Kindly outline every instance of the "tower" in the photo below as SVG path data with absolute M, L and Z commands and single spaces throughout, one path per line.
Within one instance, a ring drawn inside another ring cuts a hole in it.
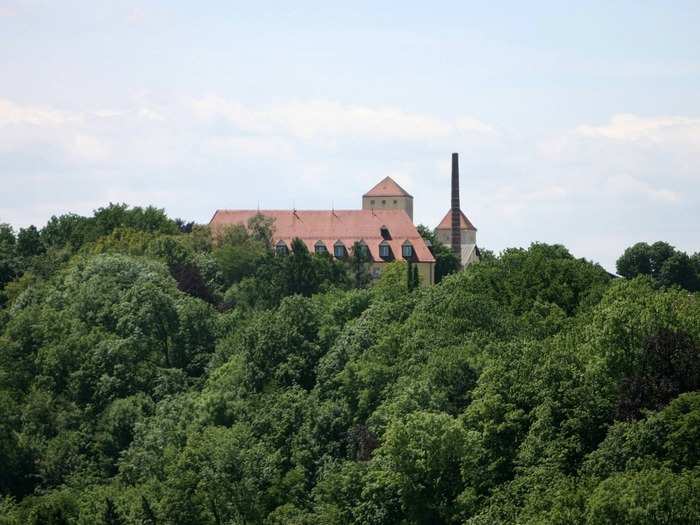
M 451 201 L 450 208 L 436 229 L 438 240 L 452 249 L 453 253 L 460 259 L 462 266 L 478 261 L 478 251 L 476 245 L 476 229 L 460 208 L 458 153 L 452 153 L 451 183 Z
M 413 197 L 402 188 L 390 177 L 386 177 L 366 193 L 362 198 L 362 210 L 379 209 L 403 209 L 413 222 Z

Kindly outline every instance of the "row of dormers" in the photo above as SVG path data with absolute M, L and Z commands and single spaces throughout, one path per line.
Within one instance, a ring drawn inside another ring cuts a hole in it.
M 390 244 L 386 239 L 379 243 L 378 248 L 379 257 L 383 260 L 390 260 L 395 258 Z M 342 241 L 338 240 L 333 245 L 333 254 L 338 260 L 348 256 L 349 250 Z M 402 258 L 406 260 L 413 260 L 415 257 L 415 251 L 411 242 L 407 239 L 401 246 Z M 275 253 L 278 255 L 287 255 L 289 252 L 289 246 L 285 241 L 279 240 L 275 246 Z M 314 245 L 314 252 L 317 254 L 325 254 L 329 253 L 328 247 L 322 240 L 318 240 Z M 361 239 L 357 244 L 361 254 L 364 256 L 368 256 L 368 245 Z

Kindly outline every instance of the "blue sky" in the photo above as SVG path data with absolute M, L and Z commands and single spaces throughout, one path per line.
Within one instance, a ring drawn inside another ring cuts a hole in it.
M 463 209 L 478 228 L 478 244 L 496 251 L 537 241 L 564 243 L 576 255 L 598 261 L 611 269 L 624 248 L 638 241 L 666 240 L 689 252 L 700 251 L 700 15 L 700 2 L 518 2 L 352 2 L 342 6 L 324 2 L 195 2 L 135 2 L 0 0 L 0 221 L 19 226 L 44 223 L 52 214 L 89 211 L 111 201 L 164 207 L 170 215 L 206 222 L 216 208 L 358 208 L 361 194 L 389 174 L 415 196 L 415 221 L 434 226 L 449 206 L 449 163 L 451 151 L 460 152 Z

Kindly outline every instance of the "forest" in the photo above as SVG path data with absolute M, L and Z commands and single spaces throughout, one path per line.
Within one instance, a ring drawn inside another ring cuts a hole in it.
M 71 214 L 54 217 L 43 227 L 14 228 L 0 224 L 0 525 L 117 524 L 294 524 L 700 524 L 700 254 L 687 254 L 662 241 L 621 247 L 616 276 L 588 260 L 574 257 L 564 246 L 538 243 L 497 253 L 482 250 L 482 261 L 458 272 L 455 257 L 424 227 L 437 260 L 437 285 L 418 287 L 405 263 L 393 263 L 373 282 L 359 253 L 344 260 L 309 253 L 299 241 L 288 255 L 275 255 L 270 245 L 275 225 L 261 216 L 213 236 L 207 227 L 169 218 L 162 209 L 111 204 L 86 217 Z

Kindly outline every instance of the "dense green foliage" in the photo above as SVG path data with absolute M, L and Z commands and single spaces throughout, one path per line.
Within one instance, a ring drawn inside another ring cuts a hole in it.
M 601 267 L 571 256 L 564 247 L 539 244 L 489 257 L 431 287 L 415 287 L 414 271 L 397 262 L 389 266 L 378 281 L 370 283 L 359 253 L 343 261 L 311 254 L 297 241 L 289 255 L 276 257 L 270 247 L 272 225 L 259 218 L 245 228 L 231 228 L 213 240 L 206 228 L 169 220 L 160 210 L 109 206 L 90 217 L 56 217 L 42 230 L 0 228 L 0 283 L 4 304 L 0 321 L 0 524 L 120 524 L 571 523 L 699 523 L 700 511 L 700 297 L 653 275 L 614 280 Z
M 651 276 L 655 281 L 666 286 L 676 285 L 690 291 L 700 291 L 700 252 L 691 257 L 665 242 L 657 242 L 650 245 L 642 241 L 627 249 L 617 262 L 617 270 L 620 275 L 631 278 L 641 275 Z

